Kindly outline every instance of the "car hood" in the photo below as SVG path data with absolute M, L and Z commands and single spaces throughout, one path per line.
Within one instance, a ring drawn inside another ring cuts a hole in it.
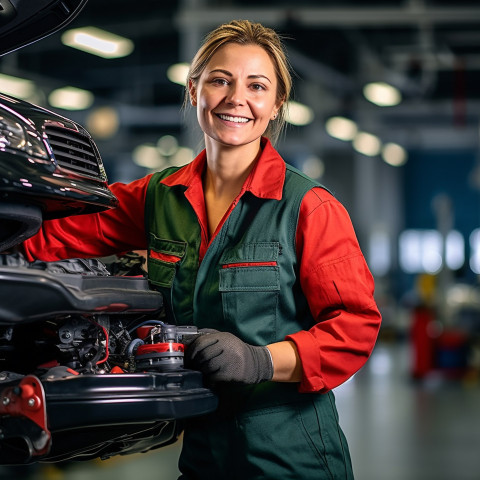
M 83 8 L 88 0 L 0 0 L 0 57 L 56 32 L 71 22 Z

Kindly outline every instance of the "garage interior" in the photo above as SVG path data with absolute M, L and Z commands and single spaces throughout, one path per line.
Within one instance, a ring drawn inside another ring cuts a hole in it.
M 128 182 L 169 165 L 181 165 L 191 160 L 201 148 L 201 135 L 195 130 L 193 110 L 183 107 L 182 67 L 188 64 L 205 34 L 223 22 L 243 18 L 269 25 L 283 36 L 295 77 L 290 121 L 277 146 L 285 160 L 326 185 L 349 211 L 361 245 L 376 282 L 376 299 L 384 319 L 378 343 L 366 367 L 335 391 L 341 423 L 349 442 L 357 480 L 474 480 L 480 478 L 480 430 L 480 291 L 477 279 L 480 272 L 480 5 L 474 1 L 414 0 L 394 1 L 292 0 L 198 0 L 168 1 L 91 0 L 78 17 L 63 30 L 0 59 L 0 91 L 51 109 L 84 125 L 94 138 L 101 153 L 110 182 Z M 6 479 L 129 479 L 135 475 L 145 480 L 178 478 L 176 465 L 180 443 L 153 452 L 101 461 L 0 468 L 0 475 Z M 92 26 L 128 40 L 126 56 L 106 58 L 68 46 L 68 31 Z M 394 98 L 373 102 L 371 90 L 372 85 L 387 87 Z M 72 91 L 86 103 L 74 104 L 61 95 Z

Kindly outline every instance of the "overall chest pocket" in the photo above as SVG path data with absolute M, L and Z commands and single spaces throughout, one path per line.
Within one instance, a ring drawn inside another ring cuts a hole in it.
M 163 239 L 157 237 L 153 234 L 150 234 L 150 240 L 148 256 L 148 273 L 150 282 L 154 285 L 161 287 L 171 288 L 175 277 L 177 266 L 182 260 L 185 255 L 187 243 L 183 242 Z
M 230 330 L 240 336 L 246 341 L 256 344 L 267 344 L 276 340 L 276 329 L 278 302 L 280 290 L 280 272 L 278 264 L 278 258 L 280 247 L 278 242 L 248 243 L 236 248 L 225 251 L 220 260 L 219 281 L 219 291 L 221 295 L 224 319 Z

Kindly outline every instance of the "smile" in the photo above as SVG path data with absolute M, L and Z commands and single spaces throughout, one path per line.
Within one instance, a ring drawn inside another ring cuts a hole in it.
M 243 117 L 236 117 L 223 114 L 218 114 L 217 116 L 221 119 L 227 121 L 237 123 L 246 123 L 250 121 L 250 119 Z

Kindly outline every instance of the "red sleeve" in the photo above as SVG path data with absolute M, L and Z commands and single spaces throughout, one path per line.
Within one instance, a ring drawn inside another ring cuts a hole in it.
M 24 252 L 29 262 L 36 259 L 51 261 L 68 258 L 86 258 L 103 256 L 133 250 L 142 250 L 146 248 L 146 240 L 144 222 L 144 208 L 146 191 L 151 175 L 128 184 L 115 183 L 110 186 L 111 191 L 115 194 L 119 201 L 119 207 L 99 213 L 73 216 L 65 218 L 45 221 L 37 234 L 23 243 Z
M 306 195 L 301 206 L 296 238 L 300 270 L 300 282 L 316 324 L 307 331 L 300 331 L 285 338 L 296 344 L 303 367 L 303 377 L 299 388 L 301 392 L 327 391 L 343 383 L 364 365 L 374 347 L 381 321 L 381 317 L 373 297 L 374 282 L 361 251 L 350 219 L 344 207 L 330 194 L 322 188 L 315 188 Z

